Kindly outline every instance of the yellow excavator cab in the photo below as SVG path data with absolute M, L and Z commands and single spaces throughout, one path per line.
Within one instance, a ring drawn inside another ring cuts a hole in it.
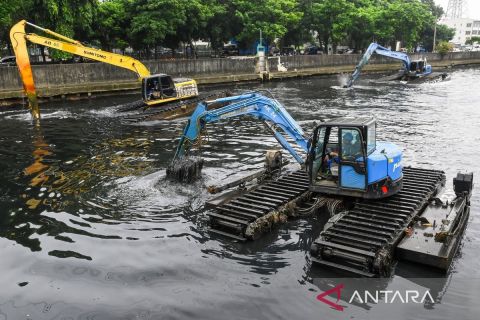
M 168 75 L 164 74 L 157 74 L 142 78 L 142 100 L 148 105 L 154 105 L 159 103 L 159 101 L 166 102 L 177 100 L 182 100 L 198 96 L 198 90 L 196 82 L 191 79 L 175 79 Z

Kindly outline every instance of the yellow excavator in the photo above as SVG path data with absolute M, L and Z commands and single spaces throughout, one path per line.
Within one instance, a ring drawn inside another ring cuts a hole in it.
M 191 79 L 174 79 L 170 76 L 165 74 L 157 74 L 151 75 L 146 66 L 136 59 L 126 56 L 88 47 L 75 40 L 23 20 L 13 26 L 10 31 L 10 38 L 15 54 L 17 64 L 23 84 L 25 92 L 29 101 L 29 107 L 34 118 L 39 120 L 40 116 L 37 95 L 27 48 L 27 41 L 73 54 L 133 71 L 137 74 L 142 84 L 142 99 L 147 106 L 162 104 L 170 102 L 184 100 L 198 96 L 198 89 L 195 80 Z M 31 33 L 26 34 L 25 29 L 26 25 L 30 26 L 47 34 L 51 35 L 57 39 L 50 38 Z

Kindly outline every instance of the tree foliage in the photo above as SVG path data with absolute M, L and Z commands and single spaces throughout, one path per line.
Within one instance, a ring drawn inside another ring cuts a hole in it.
M 443 56 L 449 52 L 453 51 L 454 46 L 450 43 L 445 41 L 441 41 L 437 46 L 437 50 L 439 54 Z
M 471 45 L 475 43 L 480 43 L 480 36 L 474 36 L 472 37 L 466 41 L 466 45 L 467 44 Z
M 298 2 L 294 0 L 260 0 L 256 1 L 244 0 L 232 0 L 231 4 L 235 9 L 235 15 L 242 27 L 240 32 L 237 36 L 238 40 L 242 41 L 245 43 L 252 42 L 259 37 L 259 33 L 261 29 L 264 38 L 269 42 L 277 38 L 282 38 L 287 32 L 289 28 L 294 26 L 299 23 L 303 15 L 298 9 Z
M 455 34 L 455 29 L 447 26 L 445 25 L 439 24 L 437 25 L 436 34 L 436 45 L 441 42 L 445 41 L 446 42 L 452 40 Z M 425 45 L 425 49 L 428 51 L 432 51 L 433 49 L 434 35 L 435 31 L 433 26 L 432 28 L 427 28 L 423 34 L 423 40 Z
M 320 43 L 323 43 L 325 50 L 331 42 L 335 47 L 342 39 L 347 37 L 348 33 L 351 29 L 354 17 L 354 5 L 352 1 L 344 0 L 314 0 L 312 1 L 307 1 L 307 5 L 306 8 L 309 15 L 306 19 L 308 19 L 308 23 L 310 27 L 316 34 Z
M 319 41 L 326 51 L 328 45 L 335 46 L 342 43 L 358 50 L 367 47 L 373 40 L 394 47 L 396 41 L 401 41 L 403 46 L 412 48 L 416 45 L 424 42 L 423 36 L 426 30 L 434 27 L 436 19 L 434 14 L 441 14 L 441 8 L 436 6 L 432 0 L 316 0 L 299 0 L 305 9 L 305 16 L 306 24 L 310 29 L 315 31 Z
M 100 43 L 105 50 L 112 50 L 112 48 L 117 48 L 123 50 L 127 48 L 129 44 L 127 33 L 130 23 L 130 15 L 127 11 L 128 0 L 107 0 L 99 3 L 96 14 L 96 18 L 93 24 L 96 31 L 92 38 Z
M 8 29 L 19 20 L 24 19 L 87 43 L 100 46 L 107 50 L 133 48 L 149 54 L 161 46 L 174 49 L 181 43 L 192 45 L 194 40 L 202 39 L 211 42 L 212 46 L 217 48 L 233 37 L 244 47 L 250 47 L 258 40 L 260 29 L 267 44 L 277 40 L 284 46 L 300 46 L 307 42 L 317 42 L 325 49 L 339 45 L 347 45 L 358 50 L 364 49 L 372 40 L 393 48 L 396 41 L 402 41 L 404 47 L 412 48 L 420 44 L 431 50 L 435 23 L 443 13 L 443 9 L 435 4 L 433 0 L 231 0 L 3 0 L 0 9 L 0 47 L 8 46 Z M 453 35 L 452 29 L 439 25 L 437 29 L 437 41 L 449 41 Z
M 0 6 L 0 47 L 9 46 L 10 42 L 9 37 L 9 31 L 12 25 L 30 12 L 32 4 L 31 0 L 17 1 L 19 0 L 2 0 L 2 4 Z
M 1 47 L 9 44 L 9 30 L 13 24 L 20 20 L 25 19 L 46 28 L 53 30 L 70 37 L 75 36 L 77 40 L 85 41 L 92 37 L 93 31 L 91 26 L 96 13 L 98 2 L 97 0 L 2 0 L 2 5 L 0 5 L 0 40 L 3 44 L 0 43 Z M 51 50 L 50 54 L 55 58 L 67 57 L 69 55 L 63 52 Z

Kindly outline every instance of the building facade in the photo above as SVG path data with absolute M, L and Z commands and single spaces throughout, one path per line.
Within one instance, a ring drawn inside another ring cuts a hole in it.
M 476 20 L 465 18 L 461 18 L 451 19 L 445 18 L 440 21 L 440 24 L 444 24 L 456 30 L 455 35 L 451 42 L 457 45 L 465 45 L 465 42 L 473 36 L 480 36 L 480 20 Z

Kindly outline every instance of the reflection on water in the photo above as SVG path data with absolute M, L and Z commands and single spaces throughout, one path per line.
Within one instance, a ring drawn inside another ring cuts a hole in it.
M 338 319 L 338 312 L 319 304 L 315 297 L 333 284 L 326 278 L 338 278 L 338 274 L 311 266 L 308 251 L 310 244 L 318 235 L 327 217 L 313 217 L 291 221 L 255 242 L 242 244 L 208 234 L 208 220 L 204 203 L 209 197 L 204 186 L 223 184 L 263 167 L 264 151 L 278 144 L 261 123 L 251 119 L 239 119 L 208 126 L 209 140 L 201 149 L 206 162 L 202 180 L 188 186 L 165 181 L 165 169 L 173 154 L 186 119 L 125 124 L 117 106 L 136 97 L 117 97 L 107 99 L 51 104 L 43 107 L 41 127 L 33 126 L 25 109 L 1 110 L 0 161 L 2 177 L 0 188 L 0 250 L 1 314 L 39 319 L 116 319 L 201 318 L 210 319 L 241 318 L 318 319 L 320 315 Z M 270 90 L 308 133 L 317 123 L 341 116 L 376 116 L 378 124 L 378 140 L 390 140 L 404 148 L 405 164 L 445 170 L 449 182 L 457 171 L 473 170 L 477 177 L 479 155 L 475 147 L 479 145 L 480 99 L 479 69 L 455 70 L 450 81 L 424 85 L 372 84 L 367 76 L 352 89 L 344 90 L 336 77 L 320 77 L 257 85 Z M 480 262 L 476 257 L 476 245 L 480 239 L 480 225 L 476 214 L 480 199 L 476 192 L 472 198 L 472 218 L 452 271 L 446 276 L 404 263 L 397 265 L 394 277 L 382 281 L 381 288 L 418 286 L 431 289 L 436 304 L 413 307 L 407 315 L 418 318 L 447 319 L 453 314 L 469 315 L 466 310 L 477 307 L 461 289 L 466 277 L 479 277 Z M 348 305 L 349 316 L 362 319 L 377 316 L 396 317 L 381 305 Z M 243 84 L 231 89 L 239 91 L 252 89 L 253 84 Z
M 34 149 L 33 153 L 34 163 L 25 169 L 24 173 L 30 180 L 28 191 L 33 197 L 27 200 L 28 209 L 34 209 L 41 203 L 57 210 L 69 203 L 64 201 L 56 201 L 63 195 L 73 195 L 78 196 L 91 190 L 98 184 L 104 184 L 110 179 L 145 174 L 151 166 L 151 161 L 145 157 L 152 142 L 145 139 L 136 139 L 130 138 L 109 140 L 100 142 L 90 151 L 90 155 L 81 155 L 68 161 L 49 163 L 47 158 L 52 155 L 51 148 L 44 141 L 40 135 L 34 142 Z M 22 195 L 27 199 L 27 195 Z

